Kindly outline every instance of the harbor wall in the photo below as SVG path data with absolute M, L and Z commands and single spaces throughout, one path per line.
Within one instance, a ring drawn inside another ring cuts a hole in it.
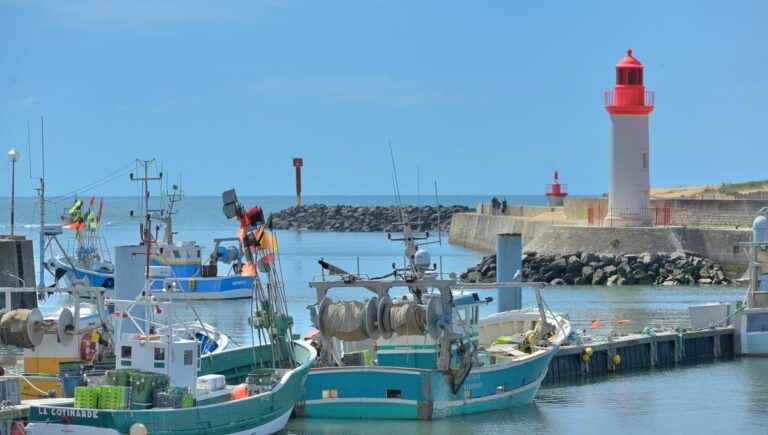
M 545 232 L 552 226 L 552 222 L 542 221 L 537 221 L 514 216 L 484 214 L 476 213 L 458 213 L 453 215 L 449 232 L 449 243 L 451 243 L 486 252 L 495 252 L 496 246 L 496 235 L 504 233 L 520 233 L 523 238 L 524 250 L 526 242 Z
M 738 248 L 737 243 L 751 239 L 751 232 L 746 230 L 707 228 L 661 227 L 624 228 L 571 226 L 552 226 L 547 231 L 536 235 L 525 242 L 525 250 L 549 254 L 562 255 L 579 251 L 583 252 L 613 254 L 628 253 L 634 254 L 647 253 L 658 253 L 689 252 L 696 253 L 723 264 L 731 265 L 744 263 L 744 257 Z
M 667 208 L 671 210 L 672 225 L 700 226 L 718 226 L 751 227 L 752 223 L 760 209 L 768 206 L 768 200 L 736 199 L 732 200 L 716 199 L 656 199 L 651 201 L 651 206 L 658 208 Z
M 670 224 L 677 226 L 727 226 L 736 227 L 751 226 L 752 222 L 760 209 L 768 206 L 768 199 L 705 199 L 683 198 L 671 199 L 651 198 L 650 205 L 651 209 L 669 209 L 671 219 Z M 606 197 L 569 197 L 564 200 L 563 210 L 566 220 L 574 222 L 588 220 L 589 210 L 607 210 L 608 204 Z
M 751 239 L 751 232 L 748 228 L 658 227 L 628 228 L 594 227 L 575 225 L 560 225 L 545 221 L 538 221 L 510 216 L 488 215 L 473 213 L 462 213 L 454 215 L 449 234 L 449 242 L 485 252 L 494 252 L 496 235 L 502 233 L 522 233 L 524 251 L 534 251 L 542 254 L 557 255 L 579 252 L 614 254 L 627 253 L 635 254 L 646 253 L 669 253 L 681 251 L 696 253 L 725 265 L 742 265 L 745 261 L 737 243 Z
M 519 217 L 536 217 L 548 213 L 556 212 L 564 210 L 562 206 L 547 206 L 515 205 L 510 205 L 508 204 L 504 210 L 493 210 L 490 203 L 479 203 L 476 207 L 476 211 L 481 214 L 496 214 Z

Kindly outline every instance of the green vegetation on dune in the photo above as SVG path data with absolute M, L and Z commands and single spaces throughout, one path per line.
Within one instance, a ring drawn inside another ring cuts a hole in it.
M 768 190 L 768 180 L 761 180 L 759 181 L 751 181 L 736 183 L 722 183 L 720 187 L 716 188 L 710 188 L 704 191 L 706 193 L 717 193 L 731 196 L 748 191 L 761 190 Z

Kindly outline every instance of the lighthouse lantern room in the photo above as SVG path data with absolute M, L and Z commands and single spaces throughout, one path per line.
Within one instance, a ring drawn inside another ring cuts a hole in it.
M 650 189 L 649 174 L 650 149 L 649 144 L 649 116 L 654 107 L 654 94 L 646 90 L 643 83 L 643 65 L 634 57 L 630 48 L 616 66 L 616 82 L 614 89 L 604 92 L 605 107 L 610 116 L 612 125 L 610 155 L 610 173 L 608 211 L 604 224 L 612 226 L 649 226 L 651 222 L 651 215 L 649 207 L 649 193 Z

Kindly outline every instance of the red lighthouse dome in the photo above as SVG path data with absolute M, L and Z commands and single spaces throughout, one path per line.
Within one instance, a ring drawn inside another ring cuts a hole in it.
M 626 54 L 616 65 L 616 83 L 614 89 L 606 92 L 604 96 L 606 109 L 610 114 L 627 115 L 647 115 L 653 110 L 654 100 L 654 95 L 651 91 L 646 91 L 643 82 L 643 66 L 641 62 L 633 56 L 631 49 L 628 49 Z

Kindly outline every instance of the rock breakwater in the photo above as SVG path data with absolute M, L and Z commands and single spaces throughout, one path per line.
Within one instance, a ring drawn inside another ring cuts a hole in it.
M 401 221 L 400 206 L 362 206 L 311 204 L 284 209 L 272 215 L 272 224 L 274 229 L 346 232 L 377 232 L 398 231 L 402 229 L 395 224 Z M 458 205 L 437 207 L 433 206 L 407 206 L 403 207 L 412 222 L 422 222 L 414 229 L 425 231 L 436 231 L 439 221 L 442 231 L 448 231 L 453 214 L 470 211 L 469 207 Z
M 526 252 L 523 259 L 523 280 L 529 282 L 546 282 L 553 285 L 725 285 L 732 283 L 720 265 L 709 259 L 696 254 L 680 252 L 669 254 L 653 254 L 649 253 L 612 255 L 608 254 L 576 253 L 565 255 L 541 255 L 534 252 Z M 478 265 L 470 268 L 461 275 L 461 279 L 468 282 L 496 282 L 496 255 L 485 256 Z

